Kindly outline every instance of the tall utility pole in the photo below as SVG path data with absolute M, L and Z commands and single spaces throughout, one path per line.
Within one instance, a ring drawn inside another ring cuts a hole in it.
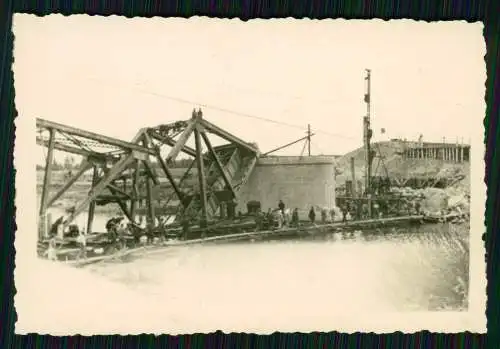
M 370 99 L 371 87 L 371 70 L 366 68 L 366 74 L 365 79 L 367 82 L 366 86 L 366 90 L 364 100 L 367 106 L 367 110 L 363 122 L 364 143 L 365 153 L 365 193 L 370 195 L 371 191 L 371 155 L 371 148 L 370 143 L 372 136 L 372 131 L 370 127 L 370 123 L 371 103 Z
M 307 138 L 308 148 L 308 156 L 311 156 L 311 131 L 310 124 L 308 124 Z

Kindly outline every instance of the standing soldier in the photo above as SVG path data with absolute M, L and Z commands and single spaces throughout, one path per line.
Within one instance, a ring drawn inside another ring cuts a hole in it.
M 77 259 L 80 259 L 81 257 L 85 258 L 87 257 L 86 252 L 86 238 L 83 232 L 79 232 L 79 234 L 76 240 L 77 244 L 79 247 L 80 248 L 78 254 Z
M 298 208 L 296 208 L 293 210 L 292 217 L 292 226 L 298 226 L 299 221 Z
M 416 215 L 420 215 L 421 211 L 421 206 L 420 199 L 416 199 L 415 205 Z
M 280 210 L 283 215 L 285 214 L 285 205 L 283 201 L 281 200 L 279 200 L 279 202 L 278 206 Z
M 324 207 L 321 211 L 321 216 L 322 224 L 326 224 L 327 216 L 327 209 L 325 208 Z
M 56 241 L 55 236 L 53 233 L 50 238 L 49 243 L 48 249 L 46 253 L 49 260 L 53 261 L 57 261 Z
M 264 217 L 263 213 L 258 209 L 255 217 L 256 227 L 256 231 L 258 231 L 262 230 Z
M 185 215 L 182 219 L 182 224 L 183 240 L 187 240 L 188 238 L 189 230 L 190 226 L 190 222 L 188 217 L 186 216 Z
M 278 210 L 277 214 L 276 212 L 277 223 L 278 225 L 278 229 L 281 229 L 283 226 L 284 217 L 281 211 L 282 210 Z
M 346 205 L 345 203 L 342 207 L 342 221 L 343 223 L 347 223 L 347 216 L 348 210 Z
M 314 224 L 316 215 L 315 212 L 314 207 L 311 207 L 310 212 L 309 210 L 309 215 L 308 215 L 311 222 L 312 223 Z

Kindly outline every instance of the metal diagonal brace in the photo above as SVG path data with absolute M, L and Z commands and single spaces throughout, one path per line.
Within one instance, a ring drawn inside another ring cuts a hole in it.
M 125 203 L 121 200 L 117 198 L 117 202 L 123 212 L 130 222 L 133 222 L 132 216 Z M 108 186 L 108 188 L 113 196 L 117 197 L 117 191 L 113 188 Z
M 183 132 L 179 138 L 179 139 L 175 144 L 168 155 L 166 161 L 167 163 L 175 160 L 179 153 L 185 145 L 185 144 L 192 133 L 196 125 L 195 121 L 189 120 L 186 128 Z M 198 155 L 198 153 L 196 150 L 196 154 Z
M 239 138 L 231 134 L 217 126 L 211 123 L 204 119 L 200 119 L 199 121 L 209 132 L 214 134 L 230 142 L 238 145 L 243 148 L 256 154 L 259 154 L 259 150 L 253 146 Z
M 154 149 L 156 153 L 156 157 L 162 168 L 162 169 L 173 188 L 180 201 L 182 201 L 183 195 L 183 194 L 180 190 L 172 174 L 164 160 L 161 156 L 160 149 L 159 147 L 154 147 Z M 149 133 L 144 133 L 144 138 L 146 142 L 146 144 L 151 145 L 153 144 L 152 140 Z
M 171 172 L 168 168 L 167 165 L 163 159 L 158 150 L 158 153 L 157 158 L 166 176 L 173 188 L 175 192 L 181 203 L 183 202 L 184 195 L 175 181 L 175 180 Z
M 129 198 L 131 198 L 131 195 L 123 190 L 117 187 L 116 185 L 112 184 L 113 182 L 112 183 L 107 185 L 107 187 L 111 192 L 115 192 L 121 194 L 126 197 Z
M 313 133 L 309 135 L 301 138 L 292 142 L 286 144 L 271 150 L 263 154 L 262 155 L 262 156 L 266 156 L 277 151 L 285 148 L 310 138 L 316 134 Z
M 210 142 L 208 137 L 204 131 L 201 131 L 200 133 L 206 145 L 211 154 L 214 159 L 216 165 L 223 178 L 227 188 L 231 190 L 234 199 L 235 197 L 236 199 L 236 192 L 233 187 L 230 181 L 229 177 L 224 168 L 212 146 Z
M 148 175 L 155 185 L 159 185 L 159 180 L 155 170 L 153 168 L 149 160 L 145 160 L 141 161 L 143 162 L 145 169 Z
M 93 167 L 92 163 L 86 160 L 83 160 L 81 164 L 79 169 L 75 175 L 71 177 L 61 189 L 48 201 L 47 206 L 48 207 L 52 206 L 84 173 L 85 172 Z
M 153 130 L 149 130 L 148 134 L 151 138 L 155 139 L 167 145 L 172 147 L 175 146 L 176 142 L 174 139 L 160 135 Z M 187 154 L 194 157 L 196 156 L 196 151 L 190 147 L 189 147 L 185 145 L 180 150 Z
M 121 158 L 103 177 L 97 184 L 96 186 L 91 189 L 87 198 L 78 205 L 73 212 L 64 223 L 64 227 L 67 227 L 87 206 L 93 200 L 114 180 L 116 176 L 130 165 L 135 159 L 133 154 L 129 154 Z
M 203 228 L 205 228 L 208 220 L 207 201 L 207 192 L 205 175 L 204 170 L 204 165 L 202 155 L 202 149 L 200 133 L 199 129 L 196 127 L 194 130 L 195 136 L 195 140 L 197 156 L 196 158 L 198 171 L 198 175 L 200 190 L 200 199 L 202 211 L 202 219 L 199 225 Z

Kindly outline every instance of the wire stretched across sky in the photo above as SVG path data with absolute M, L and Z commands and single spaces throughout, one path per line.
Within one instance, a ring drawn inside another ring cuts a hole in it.
M 194 105 L 208 109 L 214 110 L 238 116 L 243 117 L 249 118 L 261 121 L 275 124 L 297 129 L 303 130 L 305 129 L 304 125 L 293 124 L 246 113 L 240 112 L 217 106 L 198 102 L 164 94 L 151 91 L 147 90 L 136 85 L 132 88 L 139 92 L 150 95 L 171 100 L 174 101 L 185 104 Z M 352 140 L 357 139 L 357 137 L 352 137 L 339 134 L 330 133 L 322 130 L 315 130 L 316 133 L 320 133 L 328 136 L 336 138 L 340 138 Z M 90 79 L 100 82 L 99 83 L 103 82 L 96 79 Z

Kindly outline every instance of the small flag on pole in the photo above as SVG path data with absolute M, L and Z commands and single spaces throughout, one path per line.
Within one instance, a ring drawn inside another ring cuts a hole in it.
M 369 103 L 370 101 L 370 95 L 369 94 L 365 94 L 364 99 L 365 103 Z

